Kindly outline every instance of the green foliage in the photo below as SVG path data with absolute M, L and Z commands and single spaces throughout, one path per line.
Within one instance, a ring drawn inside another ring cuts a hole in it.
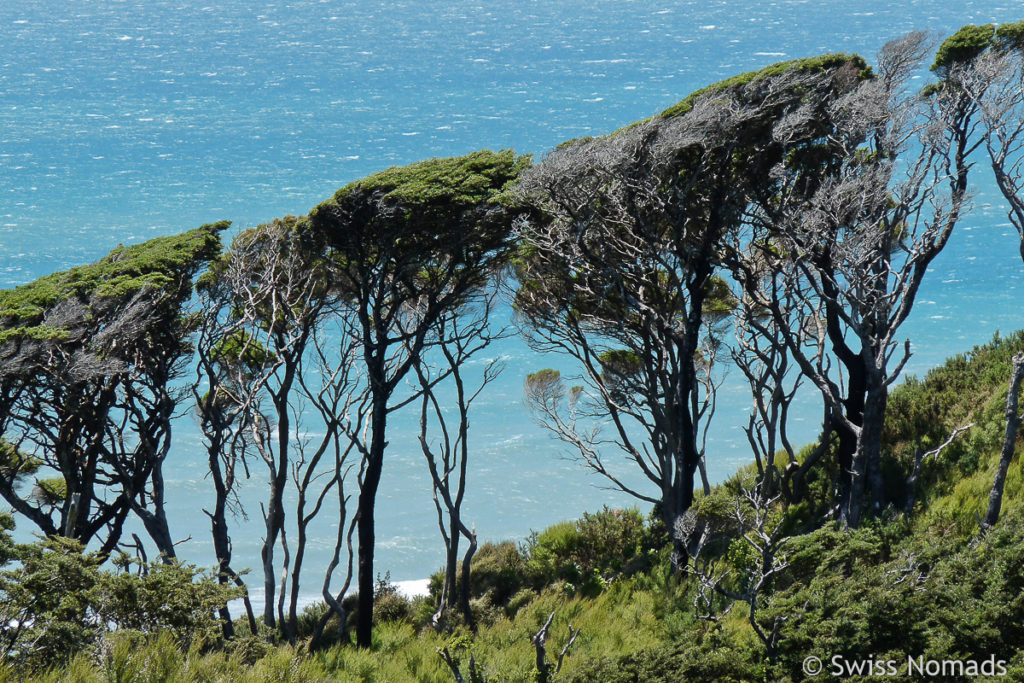
M 676 683 L 680 681 L 720 681 L 724 683 L 737 683 L 763 679 L 762 670 L 751 655 L 751 650 L 737 645 L 717 632 L 711 632 L 690 643 L 676 643 L 653 646 L 625 655 L 609 655 L 591 660 L 565 679 L 566 683 L 589 683 L 595 681 L 606 683 Z
M 15 527 L 15 521 L 12 512 L 0 511 L 0 566 L 5 566 L 11 561 L 17 557 L 18 547 L 15 543 L 10 533 Z
M 319 621 L 330 609 L 326 602 L 322 601 L 316 601 L 306 606 L 297 616 L 296 635 L 298 639 L 306 639 L 312 637 Z M 333 628 L 328 626 L 329 631 L 325 630 L 325 635 L 329 635 L 336 632 L 336 619 Z
M 710 278 L 706 284 L 704 294 L 705 298 L 702 313 L 708 320 L 715 321 L 723 319 L 732 313 L 737 307 L 739 303 L 725 279 L 720 276 L 716 275 Z
M 375 624 L 399 621 L 409 621 L 413 615 L 412 603 L 410 599 L 398 591 L 398 587 L 390 582 L 390 572 L 382 576 L 378 575 L 374 591 L 373 618 Z
M 485 542 L 479 548 L 473 558 L 471 565 L 471 596 L 475 598 L 485 598 L 490 605 L 499 606 L 505 605 L 511 597 L 525 587 L 537 585 L 539 579 L 528 559 L 513 542 L 493 543 Z
M 340 266 L 342 290 L 354 292 L 372 286 L 369 281 L 385 275 L 372 269 L 383 268 L 399 281 L 391 286 L 424 288 L 427 283 L 435 288 L 444 286 L 454 273 L 467 269 L 467 276 L 496 257 L 504 258 L 510 235 L 510 214 L 507 208 L 509 189 L 529 162 L 528 157 L 518 157 L 510 150 L 495 152 L 484 150 L 459 157 L 428 160 L 402 167 L 393 167 L 341 188 L 332 198 L 314 208 L 302 229 L 328 241 Z M 424 274 L 442 272 L 445 278 L 423 282 Z
M 737 528 L 737 523 L 734 517 L 736 491 L 730 491 L 727 485 L 716 487 L 706 496 L 701 492 L 697 495 L 691 508 L 692 513 L 696 515 L 698 522 L 706 524 L 717 533 L 733 533 Z
M 1021 22 L 1002 24 L 998 26 L 995 32 L 995 43 L 998 49 L 1005 50 L 1024 50 L 1024 21 Z
M 664 545 L 665 537 L 635 509 L 620 510 L 605 507 L 598 513 L 586 513 L 578 520 L 559 523 L 531 536 L 521 547 L 511 542 L 481 544 L 473 558 L 471 569 L 471 604 L 476 620 L 492 624 L 503 616 L 512 618 L 537 595 L 549 588 L 567 596 L 596 596 L 613 583 L 646 569 L 655 564 L 657 551 Z M 435 605 L 441 589 L 444 575 L 437 573 L 431 579 L 430 592 Z
M 211 358 L 218 363 L 240 363 L 248 368 L 257 369 L 274 362 L 276 355 L 270 351 L 257 339 L 247 331 L 240 329 L 218 340 L 211 353 Z
M 98 602 L 95 609 L 104 621 L 116 625 L 118 629 L 128 629 L 145 634 L 163 634 L 168 636 L 185 651 L 192 646 L 208 646 L 220 638 L 220 623 L 215 611 L 228 601 L 241 595 L 241 589 L 221 586 L 212 572 L 188 564 L 159 562 L 144 566 L 141 573 L 119 572 L 103 572 L 100 576 Z
M 949 444 L 939 455 L 923 460 L 916 496 L 925 511 L 924 525 L 951 527 L 960 535 L 972 535 L 977 527 L 976 515 L 985 509 L 1005 427 L 1004 410 L 1012 356 L 1024 351 L 1024 333 L 1016 332 L 1004 337 L 996 334 L 991 342 L 950 358 L 943 365 L 929 371 L 923 379 L 910 377 L 890 394 L 883 437 L 888 464 L 903 474 L 889 479 L 901 480 L 912 469 L 915 451 L 926 452 L 943 444 L 955 429 L 973 423 L 972 429 Z M 1010 467 L 1003 505 L 1015 505 L 1024 499 L 1021 489 L 1010 484 L 1022 478 L 1018 463 Z
M 676 104 L 663 111 L 659 116 L 666 117 L 680 116 L 691 110 L 695 103 L 706 95 L 738 90 L 743 87 L 783 75 L 789 72 L 824 72 L 835 68 L 852 67 L 857 69 L 862 79 L 870 76 L 870 69 L 865 60 L 859 56 L 842 53 L 834 53 L 815 57 L 790 60 L 773 64 L 756 71 L 752 71 L 729 78 L 697 90 Z
M 72 540 L 59 537 L 15 547 L 4 534 L 4 556 L 15 563 L 0 573 L 0 664 L 8 663 L 26 670 L 39 670 L 47 666 L 65 664 L 74 654 L 99 646 L 111 626 L 121 634 L 151 635 L 167 639 L 180 651 L 213 644 L 220 636 L 215 610 L 237 595 L 237 590 L 221 586 L 211 574 L 189 565 L 156 563 L 140 566 L 141 574 L 101 570 L 102 559 L 98 554 L 84 552 L 80 544 Z
M 529 163 L 529 157 L 517 157 L 511 149 L 495 153 L 485 149 L 462 157 L 434 158 L 401 167 L 392 167 L 345 186 L 336 193 L 333 202 L 343 202 L 356 194 L 369 193 L 380 195 L 382 200 L 418 206 L 443 205 L 473 205 L 498 199 L 508 186 Z
M 659 539 L 653 535 L 641 513 L 636 508 L 614 509 L 604 506 L 601 511 L 594 513 L 585 513 L 575 524 L 581 543 L 572 556 L 573 561 L 581 567 L 584 573 L 597 572 L 606 580 L 623 573 L 631 573 L 650 565 L 652 561 L 649 555 L 659 546 Z
M 122 683 L 155 683 L 173 680 L 183 667 L 183 656 L 172 636 L 167 633 L 158 633 L 148 639 L 136 632 L 126 631 L 110 634 L 101 651 L 102 670 L 107 681 Z
M 34 499 L 47 506 L 56 506 L 62 503 L 67 497 L 67 483 L 63 477 L 55 477 L 38 480 L 32 495 Z
M 614 377 L 622 378 L 634 376 L 642 370 L 642 362 L 638 354 L 634 351 L 626 349 L 616 349 L 603 352 L 597 357 L 605 373 Z
M 937 50 L 934 62 L 931 67 L 932 71 L 947 70 L 954 65 L 968 62 L 983 52 L 992 44 L 995 33 L 995 26 L 991 24 L 981 26 L 973 25 L 965 25 L 944 41 Z
M 998 529 L 975 544 L 930 533 L 908 536 L 906 523 L 897 521 L 871 529 L 848 532 L 825 530 L 799 539 L 800 550 L 791 568 L 789 587 L 775 595 L 765 615 L 799 615 L 787 622 L 778 675 L 798 676 L 803 659 L 809 655 L 841 655 L 851 661 L 874 657 L 905 662 L 908 656 L 930 659 L 985 659 L 992 653 L 1009 660 L 1021 641 L 1024 577 L 1018 570 L 1024 557 L 1024 532 L 1018 512 L 1001 522 Z
M 0 572 L 0 659 L 15 662 L 26 669 L 64 662 L 77 652 L 96 642 L 104 629 L 93 608 L 98 602 L 100 557 L 82 552 L 81 544 L 68 539 L 54 538 L 16 548 L 18 566 Z
M 522 590 L 508 602 L 517 606 L 510 618 L 499 617 L 483 625 L 476 636 L 438 634 L 428 628 L 420 633 L 406 620 L 379 623 L 370 651 L 339 645 L 313 656 L 300 647 L 262 645 L 262 650 L 248 660 L 234 654 L 185 652 L 171 636 L 125 630 L 106 637 L 96 655 L 75 659 L 48 680 L 304 681 L 308 680 L 451 681 L 451 675 L 436 653 L 443 646 L 457 656 L 465 676 L 471 654 L 485 681 L 531 681 L 535 655 L 529 639 L 553 610 L 556 616 L 549 638 L 549 655 L 563 646 L 569 625 L 583 630 L 555 680 L 579 682 L 804 680 L 801 665 L 807 655 L 856 659 L 984 659 L 993 653 L 1021 669 L 1020 643 L 1024 640 L 1024 521 L 1018 508 L 1008 513 L 988 535 L 974 542 L 915 528 L 905 519 L 878 520 L 853 532 L 829 526 L 791 540 L 790 563 L 760 613 L 764 626 L 777 616 L 785 616 L 777 662 L 769 662 L 736 608 L 714 623 L 692 617 L 693 585 L 691 577 L 668 577 L 666 562 L 612 583 L 596 597 L 568 596 L 556 587 L 538 592 Z M 544 531 L 544 548 L 573 553 L 572 524 Z M 602 510 L 588 535 L 604 538 L 617 523 Z M 0 680 L 24 680 L 0 669 Z
M 529 385 L 536 385 L 536 386 L 552 384 L 560 379 L 560 371 L 549 368 L 547 369 L 543 369 L 527 375 L 526 382 Z
M 60 339 L 65 332 L 60 328 L 43 323 L 43 314 L 62 301 L 73 300 L 95 305 L 104 300 L 125 299 L 142 290 L 173 290 L 185 297 L 191 289 L 191 278 L 201 264 L 215 257 L 220 251 L 219 232 L 227 228 L 228 222 L 207 225 L 179 235 L 157 238 L 140 244 L 117 248 L 96 263 L 49 275 L 17 288 L 0 292 L 0 343 L 19 337 L 42 339 Z
M 40 460 L 19 450 L 12 444 L 0 437 L 0 472 L 5 477 L 12 480 L 30 474 L 34 474 L 42 464 Z

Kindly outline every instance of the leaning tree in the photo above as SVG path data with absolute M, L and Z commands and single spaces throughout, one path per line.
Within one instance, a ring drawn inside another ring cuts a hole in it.
M 845 525 L 856 526 L 867 509 L 876 509 L 886 501 L 881 438 L 889 388 L 910 357 L 910 342 L 898 338 L 900 327 L 910 313 L 925 274 L 967 208 L 969 156 L 981 141 L 976 134 L 979 110 L 964 98 L 946 91 L 926 90 L 924 98 L 912 78 L 932 48 L 926 36 L 919 33 L 886 44 L 879 54 L 877 72 L 847 94 L 828 103 L 829 134 L 822 142 L 822 171 L 807 185 L 798 155 L 785 158 L 771 174 L 785 180 L 775 192 L 758 197 L 748 223 L 732 245 L 732 271 L 760 316 L 766 314 L 804 376 L 819 389 L 829 412 L 825 430 L 838 432 L 838 515 Z M 800 111 L 779 123 L 772 135 L 781 142 L 817 124 L 819 117 Z M 785 296 L 775 295 L 764 286 L 782 274 L 786 279 Z
M 704 457 L 704 439 L 713 408 L 715 383 L 711 374 L 719 344 L 718 324 L 735 304 L 726 282 L 719 275 L 723 244 L 743 224 L 753 197 L 772 194 L 783 180 L 771 173 L 797 143 L 821 137 L 820 128 L 800 130 L 800 137 L 781 141 L 772 136 L 780 122 L 800 112 L 819 117 L 829 100 L 855 86 L 865 65 L 857 56 L 833 55 L 778 64 L 704 88 L 660 115 L 602 138 L 566 142 L 525 175 L 519 187 L 520 200 L 533 210 L 520 226 L 515 306 L 531 342 L 540 349 L 566 352 L 582 367 L 582 386 L 567 391 L 551 370 L 528 378 L 528 398 L 548 425 L 616 488 L 655 505 L 671 531 L 693 501 L 695 477 Z M 645 488 L 627 483 L 606 460 L 608 447 L 625 454 L 648 481 Z M 687 553 L 682 533 L 674 533 L 673 567 L 684 567 Z M 606 437 L 599 424 L 610 423 L 612 435 Z
M 496 357 L 486 361 L 480 375 L 470 375 L 464 366 L 498 339 L 507 335 L 510 329 L 492 327 L 491 314 L 499 292 L 498 288 L 487 287 L 468 294 L 463 304 L 447 311 L 438 318 L 433 335 L 431 362 L 418 364 L 416 368 L 420 398 L 420 443 L 431 477 L 434 502 L 445 550 L 444 578 L 433 622 L 438 627 L 451 605 L 456 603 L 470 629 L 476 629 L 470 605 L 470 575 L 472 559 L 478 546 L 475 527 L 471 528 L 463 518 L 463 505 L 468 483 L 469 458 L 471 451 L 469 439 L 470 409 L 483 390 L 500 375 L 504 364 Z M 439 385 L 446 377 L 450 381 L 453 396 L 447 396 L 439 390 Z M 460 566 L 459 549 L 463 537 L 468 545 Z
M 267 472 L 266 503 L 261 505 L 265 531 L 261 553 L 264 594 L 264 622 L 292 642 L 296 639 L 298 598 L 310 523 L 319 515 L 334 487 L 342 487 L 348 450 L 340 443 L 349 408 L 360 399 L 351 358 L 353 346 L 344 316 L 335 316 L 330 261 L 322 243 L 311 239 L 312 233 L 303 229 L 305 218 L 287 216 L 241 232 L 201 279 L 204 324 L 196 346 L 200 381 L 194 391 L 216 496 L 210 518 L 221 581 L 239 581 L 230 566 L 231 550 L 226 511 L 230 502 L 240 512 L 236 492 L 239 473 L 249 476 L 252 461 L 262 463 Z M 286 498 L 292 490 L 295 495 L 295 526 L 286 526 Z M 291 544 L 287 541 L 290 527 L 297 530 Z
M 999 25 L 965 26 L 944 41 L 938 50 L 932 69 L 940 79 L 935 95 L 963 103 L 964 108 L 978 108 L 983 132 L 984 145 L 996 184 L 1007 203 L 1009 221 L 1018 231 L 1020 253 L 1024 259 L 1024 21 Z M 998 519 L 1005 480 L 1014 449 L 1020 418 L 1016 408 L 1021 380 L 1021 359 L 1015 356 L 1006 409 L 1006 430 L 1001 456 L 994 479 L 988 509 L 982 522 L 983 529 L 994 525 Z
M 127 516 L 137 514 L 162 556 L 174 558 L 174 546 L 165 515 L 162 467 L 170 446 L 172 420 L 185 390 L 175 388 L 189 355 L 193 320 L 186 312 L 195 274 L 220 251 L 219 232 L 228 225 L 220 222 L 177 235 L 116 249 L 98 262 L 51 275 L 0 294 L 0 434 L 4 440 L 5 466 L 0 469 L 0 494 L 20 514 L 48 536 L 65 536 L 86 543 L 96 540 L 103 555 L 117 548 Z
M 333 259 L 334 281 L 342 313 L 352 319 L 370 397 L 367 430 L 349 430 L 363 459 L 358 506 L 358 593 L 357 643 L 363 648 L 371 645 L 374 576 L 375 504 L 388 442 L 388 416 L 416 399 L 398 391 L 404 378 L 423 361 L 425 349 L 435 342 L 437 322 L 445 313 L 463 304 L 469 294 L 478 290 L 505 261 L 511 239 L 511 213 L 507 205 L 507 190 L 530 160 L 508 151 L 481 151 L 454 158 L 432 159 L 403 167 L 393 167 L 346 186 L 309 213 L 308 229 L 325 241 Z

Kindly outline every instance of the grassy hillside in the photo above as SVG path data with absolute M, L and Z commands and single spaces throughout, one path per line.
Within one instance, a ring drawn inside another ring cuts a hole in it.
M 540 681 L 532 639 L 551 613 L 555 614 L 547 644 L 548 661 L 555 663 L 573 628 L 580 630 L 553 681 L 806 680 L 804 658 L 818 656 L 828 671 L 835 655 L 847 662 L 892 662 L 904 673 L 908 660 L 1000 661 L 1010 677 L 1024 678 L 1024 515 L 1021 463 L 1016 459 L 1010 468 L 1000 523 L 981 536 L 976 517 L 984 512 L 1002 437 L 1004 405 L 1012 355 L 1024 350 L 1024 334 L 1018 333 L 953 358 L 921 379 L 911 378 L 892 393 L 886 436 L 886 468 L 893 505 L 855 531 L 844 531 L 822 514 L 828 494 L 827 468 L 809 479 L 805 501 L 785 507 L 778 501 L 759 507 L 748 499 L 751 469 L 743 470 L 698 501 L 692 521 L 696 529 L 708 529 L 697 563 L 706 587 L 716 582 L 721 591 L 703 590 L 697 571 L 678 578 L 669 572 L 665 529 L 637 510 L 603 510 L 547 529 L 523 543 L 484 544 L 474 560 L 473 606 L 480 628 L 475 636 L 451 618 L 440 632 L 430 626 L 433 599 L 406 600 L 381 581 L 373 649 L 367 652 L 342 643 L 317 653 L 248 636 L 226 644 L 209 637 L 181 639 L 181 628 L 121 629 L 27 679 L 39 681 L 455 681 L 438 651 L 446 649 L 469 682 L 471 656 L 478 681 Z M 953 430 L 973 422 L 973 426 L 939 453 L 923 460 L 915 486 L 906 483 L 916 455 L 944 443 Z M 773 572 L 765 579 L 765 561 L 754 532 L 760 528 L 771 537 Z M 0 668 L 0 681 L 26 680 L 26 667 Z M 974 679 L 983 669 L 944 670 L 948 679 Z M 303 634 L 309 635 L 317 614 L 315 607 L 303 618 Z M 902 504 L 913 490 L 915 501 L 908 516 Z M 758 608 L 751 624 L 750 603 Z

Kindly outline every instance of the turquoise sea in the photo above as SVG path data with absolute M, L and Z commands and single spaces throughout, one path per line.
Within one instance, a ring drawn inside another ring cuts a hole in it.
M 859 52 L 870 60 L 883 42 L 915 28 L 946 34 L 965 24 L 1021 20 L 1021 9 L 1000 1 L 756 0 L 661 2 L 618 0 L 262 1 L 148 0 L 3 0 L 0 17 L 0 288 L 101 257 L 116 246 L 227 218 L 244 228 L 281 215 L 303 213 L 344 184 L 387 166 L 478 149 L 510 147 L 538 155 L 567 138 L 604 133 L 660 110 L 710 82 L 781 60 L 838 51 Z M 482 399 L 472 425 L 474 451 L 466 513 L 483 539 L 523 539 L 531 530 L 629 499 L 604 489 L 533 422 L 521 402 L 524 374 L 550 365 L 572 372 L 563 359 L 538 357 L 516 338 L 493 349 L 507 364 L 505 373 Z M 1018 305 L 1024 284 L 1016 237 L 984 168 L 979 168 L 975 209 L 931 268 L 905 333 L 914 345 L 908 372 L 921 373 L 950 355 L 1024 324 Z M 420 579 L 441 565 L 442 555 L 425 467 L 413 435 L 414 415 L 395 420 L 379 500 L 377 567 L 397 580 Z M 205 566 L 214 563 L 204 505 L 210 504 L 201 443 L 188 409 L 176 425 L 176 445 L 165 467 L 171 525 L 184 558 Z M 749 398 L 736 372 L 724 384 L 707 455 L 711 479 L 720 480 L 750 459 L 742 432 Z M 233 533 L 236 566 L 258 566 L 260 472 L 243 491 L 251 521 L 237 520 Z M 310 594 L 333 545 L 333 529 L 327 519 L 316 530 L 306 565 Z M 798 442 L 813 438 L 820 412 L 809 400 L 792 434 Z

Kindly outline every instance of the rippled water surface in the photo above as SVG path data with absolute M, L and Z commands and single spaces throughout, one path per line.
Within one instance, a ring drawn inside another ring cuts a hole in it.
M 870 58 L 884 41 L 914 28 L 948 33 L 964 24 L 1020 20 L 1020 10 L 1001 2 L 753 1 L 630 2 L 624 0 L 380 2 L 194 2 L 190 0 L 4 0 L 0 10 L 0 286 L 12 286 L 102 256 L 113 247 L 227 218 L 244 227 L 286 214 L 303 213 L 345 183 L 387 166 L 487 147 L 539 154 L 568 138 L 606 132 L 660 110 L 710 82 L 780 60 L 837 51 L 858 52 Z M 569 368 L 559 359 L 537 357 L 516 339 L 494 348 L 508 362 L 505 374 L 483 400 L 473 422 L 474 453 L 467 513 L 484 539 L 521 538 L 534 529 L 625 498 L 604 490 L 533 424 L 521 403 L 523 376 L 542 366 Z M 994 187 L 987 180 L 977 188 L 976 208 L 935 263 L 906 329 L 916 351 L 909 370 L 919 372 L 1001 330 L 1018 329 L 1022 270 L 1012 229 Z M 423 577 L 442 563 L 427 479 L 408 415 L 396 421 L 380 493 L 378 566 L 399 580 Z M 188 414 L 179 421 L 174 450 L 167 464 L 171 523 L 185 558 L 208 566 L 214 560 L 203 506 L 208 500 L 200 439 Z M 725 386 L 708 457 L 712 477 L 719 480 L 748 459 L 741 430 L 748 398 L 735 376 Z M 233 533 L 237 564 L 257 566 L 260 526 L 239 521 Z M 325 521 L 311 544 L 310 570 L 326 562 L 334 533 Z M 795 435 L 811 438 L 818 412 L 808 407 Z M 261 489 L 258 474 L 244 492 L 255 518 Z

